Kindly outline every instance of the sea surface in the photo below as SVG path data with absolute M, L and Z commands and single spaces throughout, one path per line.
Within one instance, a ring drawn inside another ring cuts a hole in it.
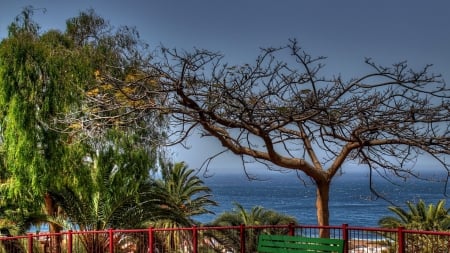
M 396 205 L 406 209 L 406 200 L 416 203 L 422 198 L 426 204 L 435 204 L 443 198 L 447 201 L 446 208 L 450 207 L 445 192 L 450 195 L 450 186 L 446 187 L 443 175 L 427 175 L 433 181 L 425 181 L 413 179 L 404 180 L 397 180 L 393 183 L 380 178 L 374 178 L 371 185 L 368 175 L 360 174 L 347 174 L 336 177 L 332 184 L 329 207 L 330 211 L 330 225 L 337 225 L 348 224 L 352 226 L 377 227 L 379 219 L 385 216 L 395 216 L 388 210 L 389 206 Z M 259 206 L 295 217 L 301 224 L 310 225 L 317 224 L 315 202 L 315 186 L 309 181 L 301 180 L 293 173 L 278 173 L 258 176 L 259 180 L 249 180 L 244 174 L 219 174 L 201 179 L 212 189 L 213 198 L 220 206 L 208 208 L 216 213 L 194 217 L 197 221 L 204 223 L 210 222 L 223 212 L 235 209 L 234 202 L 238 203 L 248 210 L 255 206 Z M 371 186 L 382 198 L 371 192 Z

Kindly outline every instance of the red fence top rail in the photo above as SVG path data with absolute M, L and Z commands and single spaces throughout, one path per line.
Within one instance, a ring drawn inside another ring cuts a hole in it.
M 241 226 L 196 226 L 192 227 L 172 228 L 152 228 L 130 229 L 113 229 L 93 231 L 72 230 L 64 231 L 57 233 L 49 233 L 45 232 L 33 233 L 28 233 L 27 235 L 13 236 L 0 236 L 0 240 L 6 240 L 27 238 L 30 235 L 34 237 L 55 236 L 70 234 L 88 234 L 90 233 L 95 234 L 112 232 L 115 233 L 134 233 L 147 232 L 152 229 L 154 232 L 169 231 L 187 231 L 195 229 L 199 231 L 202 230 L 237 230 L 241 228 Z M 270 229 L 268 228 L 277 229 L 289 228 L 302 229 L 342 229 L 353 230 L 373 232 L 397 232 L 399 229 L 393 229 L 370 227 L 355 227 L 344 225 L 340 226 L 329 226 L 307 225 L 267 225 L 249 226 L 245 226 L 246 229 Z M 450 236 L 450 231 L 436 231 L 414 230 L 401 229 L 405 233 L 439 235 L 443 235 Z

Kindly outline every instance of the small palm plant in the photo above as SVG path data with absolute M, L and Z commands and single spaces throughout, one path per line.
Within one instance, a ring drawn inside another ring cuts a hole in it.
M 297 220 L 293 217 L 276 212 L 277 211 L 270 210 L 260 206 L 255 206 L 250 210 L 246 210 L 240 203 L 234 203 L 235 207 L 233 211 L 223 213 L 209 225 L 214 226 L 236 226 L 243 225 L 247 226 L 270 225 L 277 225 L 298 224 Z M 230 249 L 234 252 L 239 252 L 240 242 L 241 235 L 235 231 L 230 230 L 218 230 L 208 235 L 218 246 L 217 251 L 223 250 L 223 248 Z M 247 252 L 255 252 L 256 248 L 258 235 L 262 233 L 270 234 L 277 233 L 283 234 L 288 232 L 287 230 L 281 231 L 277 229 L 266 230 L 261 231 L 253 230 L 245 234 L 246 240 L 246 248 Z M 215 243 L 211 243 L 212 246 Z
M 400 207 L 389 207 L 389 210 L 393 212 L 397 216 L 388 216 L 384 217 L 379 220 L 379 226 L 386 228 L 393 228 L 404 227 L 405 229 L 416 230 L 439 231 L 446 231 L 450 230 L 450 208 L 445 208 L 445 200 L 438 201 L 436 205 L 431 204 L 427 205 L 421 199 L 416 205 L 411 202 L 406 203 L 409 210 L 405 210 Z M 433 235 L 411 234 L 406 239 L 406 247 L 413 252 L 431 253 L 448 252 L 447 242 Z
M 213 213 L 207 208 L 218 204 L 212 200 L 211 190 L 195 173 L 194 169 L 189 169 L 185 163 L 181 162 L 180 163 L 170 164 L 162 168 L 162 178 L 156 182 L 158 190 L 165 196 L 165 204 L 162 208 L 175 215 L 168 218 L 150 222 L 150 226 L 161 228 L 168 228 L 191 227 L 195 225 L 194 216 L 210 213 Z M 191 248 L 192 234 L 187 230 L 175 233 L 170 231 L 164 236 L 158 238 L 169 252 L 173 252 L 173 249 L 179 247 L 179 245 L 186 245 L 186 247 Z
M 445 204 L 445 200 L 438 201 L 436 205 L 430 204 L 427 206 L 423 200 L 421 200 L 415 205 L 411 202 L 407 202 L 408 211 L 396 206 L 392 206 L 387 209 L 397 215 L 396 217 L 391 216 L 387 216 L 380 219 L 379 224 L 381 227 L 390 228 L 405 227 L 403 228 L 412 229 L 434 231 L 450 230 L 450 214 L 449 216 L 450 208 L 446 210 Z

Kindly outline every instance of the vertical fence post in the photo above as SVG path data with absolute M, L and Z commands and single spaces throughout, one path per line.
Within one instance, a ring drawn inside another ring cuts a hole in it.
M 246 225 L 242 224 L 240 226 L 240 251 L 241 253 L 245 253 L 246 251 L 246 246 L 245 239 L 246 241 L 245 230 L 245 226 Z
M 33 235 L 32 233 L 28 233 L 28 251 L 29 253 L 33 253 Z
M 192 228 L 193 234 L 192 241 L 193 253 L 197 253 L 198 251 L 198 233 L 197 226 L 194 225 Z
M 111 227 L 109 230 L 108 228 L 109 240 L 109 253 L 114 253 L 114 240 L 113 236 L 114 236 L 113 230 Z
M 404 230 L 403 232 L 404 228 L 402 227 L 398 227 L 397 233 L 398 245 L 398 253 L 404 253 L 405 251 L 405 245 Z
M 153 253 L 154 247 L 154 232 L 152 227 L 149 227 L 148 232 L 148 253 Z
M 288 225 L 288 235 L 293 236 L 295 235 L 295 229 L 293 221 L 292 223 L 291 221 Z
M 68 253 L 72 253 L 73 243 L 72 230 L 68 230 L 67 237 L 68 237 L 67 240 L 67 251 Z
M 344 241 L 344 252 L 348 252 L 349 233 L 348 228 L 348 224 L 343 224 L 342 227 L 342 238 Z

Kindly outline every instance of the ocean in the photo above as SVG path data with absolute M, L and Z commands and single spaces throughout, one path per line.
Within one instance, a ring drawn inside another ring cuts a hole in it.
M 444 193 L 450 194 L 450 186 L 445 187 L 443 175 L 428 175 L 441 182 L 410 179 L 405 181 L 397 180 L 393 183 L 380 178 L 374 178 L 372 186 L 383 198 L 378 197 L 370 191 L 369 176 L 362 174 L 347 174 L 337 177 L 333 180 L 330 196 L 330 225 L 337 225 L 347 224 L 351 226 L 378 227 L 378 220 L 384 216 L 390 216 L 395 215 L 388 210 L 389 206 L 396 205 L 407 209 L 406 200 L 416 203 L 422 198 L 426 204 L 436 204 L 440 199 L 449 199 Z M 201 178 L 212 190 L 213 198 L 220 206 L 208 208 L 216 214 L 201 215 L 193 218 L 198 221 L 204 223 L 211 222 L 218 215 L 225 211 L 233 211 L 235 202 L 241 204 L 247 211 L 256 205 L 295 217 L 300 224 L 309 225 L 317 224 L 315 204 L 315 186 L 309 181 L 302 181 L 293 173 L 273 173 L 259 176 L 259 180 L 250 180 L 243 174 L 219 174 L 209 177 Z

